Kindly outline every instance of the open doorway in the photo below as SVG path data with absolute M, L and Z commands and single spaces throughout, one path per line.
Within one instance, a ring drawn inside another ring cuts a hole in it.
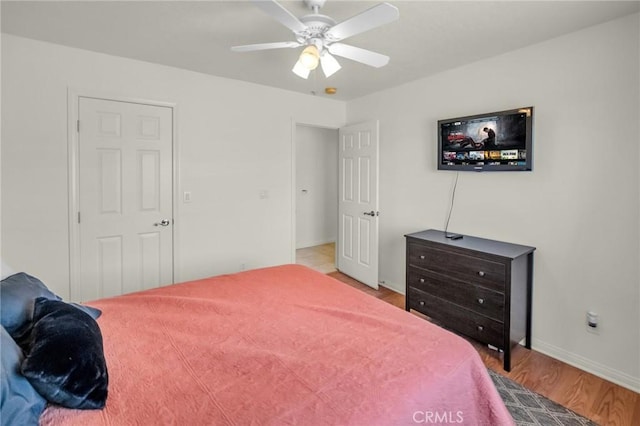
M 295 131 L 296 174 L 295 178 L 296 228 L 295 233 L 296 263 L 305 265 L 324 273 L 336 271 L 335 255 L 338 224 L 338 130 L 307 125 L 297 124 Z
M 304 248 L 296 249 L 296 263 L 302 265 L 307 266 L 320 272 L 325 274 L 337 271 L 335 260 L 335 243 L 329 243 L 321 245 L 308 247 Z

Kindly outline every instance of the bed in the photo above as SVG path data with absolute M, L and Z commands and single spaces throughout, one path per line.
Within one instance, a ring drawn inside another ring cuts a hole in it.
M 109 371 L 109 394 L 103 410 L 76 410 L 49 405 L 40 418 L 42 425 L 288 425 L 406 425 L 442 423 L 458 423 L 478 425 L 509 425 L 513 422 L 477 353 L 468 342 L 424 320 L 306 267 L 297 265 L 285 265 L 194 281 L 96 301 L 87 304 L 103 311 L 98 321 L 104 342 L 104 353 Z

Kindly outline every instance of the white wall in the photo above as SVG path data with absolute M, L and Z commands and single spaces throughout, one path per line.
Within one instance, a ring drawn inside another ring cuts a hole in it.
M 178 280 L 186 280 L 239 270 L 242 263 L 249 268 L 292 262 L 292 122 L 320 122 L 323 126 L 336 128 L 344 124 L 345 103 L 192 72 L 45 43 L 4 34 L 2 43 L 2 262 L 14 271 L 27 271 L 41 278 L 60 296 L 69 298 L 69 275 L 67 137 L 67 88 L 102 92 L 124 97 L 176 103 L 180 191 L 192 191 L 192 203 L 178 205 L 176 215 L 178 262 L 176 269 Z M 260 191 L 268 191 L 268 198 L 260 199 Z
M 385 283 L 401 292 L 404 287 L 404 234 L 430 228 L 443 229 L 455 172 L 436 171 L 436 120 L 531 105 L 535 106 L 534 172 L 461 173 L 449 231 L 535 246 L 533 313 L 533 347 L 638 390 L 640 386 L 640 342 L 637 330 L 640 323 L 639 226 L 639 49 L 639 18 L 638 14 L 453 70 L 347 103 L 347 118 L 350 123 L 372 119 L 380 119 L 380 276 Z M 599 334 L 587 332 L 584 319 L 588 309 L 596 310 L 602 319 Z
M 534 289 L 534 348 L 640 391 L 639 276 L 640 245 L 639 184 L 639 15 L 634 15 L 347 103 L 343 103 L 5 35 L 2 39 L 2 217 L 2 262 L 16 271 L 25 270 L 44 279 L 60 295 L 68 298 L 67 159 L 67 87 L 100 91 L 116 95 L 177 103 L 181 191 L 192 191 L 193 203 L 178 205 L 179 237 L 176 242 L 179 251 L 178 278 L 183 280 L 237 270 L 242 262 L 254 267 L 292 261 L 291 140 L 292 121 L 331 127 L 372 119 L 380 119 L 380 274 L 386 285 L 404 290 L 404 233 L 430 228 L 443 229 L 454 173 L 436 171 L 436 123 L 437 119 L 528 105 L 536 106 L 533 173 L 461 174 L 450 231 L 536 246 Z M 601 316 L 600 334 L 586 332 L 585 310 L 594 308 Z M 261 190 L 269 190 L 268 200 L 258 198 Z
M 295 132 L 296 146 L 296 249 L 324 244 L 336 241 L 338 216 L 337 211 L 338 187 L 338 131 L 334 129 L 328 129 L 302 125 L 298 125 Z

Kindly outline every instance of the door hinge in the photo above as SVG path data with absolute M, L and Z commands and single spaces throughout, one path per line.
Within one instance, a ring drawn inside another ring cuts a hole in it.
M 81 121 L 77 120 L 77 131 L 79 134 L 80 130 L 80 122 Z
M 79 224 L 81 220 L 80 219 L 80 212 L 78 212 L 77 215 L 77 220 L 78 224 Z

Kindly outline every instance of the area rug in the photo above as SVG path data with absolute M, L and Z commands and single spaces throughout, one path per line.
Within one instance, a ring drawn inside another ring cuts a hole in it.
M 489 369 L 489 373 L 498 391 L 514 420 L 518 426 L 539 425 L 545 426 L 558 425 L 582 425 L 597 426 L 594 422 L 526 388 L 510 379 L 500 375 Z

